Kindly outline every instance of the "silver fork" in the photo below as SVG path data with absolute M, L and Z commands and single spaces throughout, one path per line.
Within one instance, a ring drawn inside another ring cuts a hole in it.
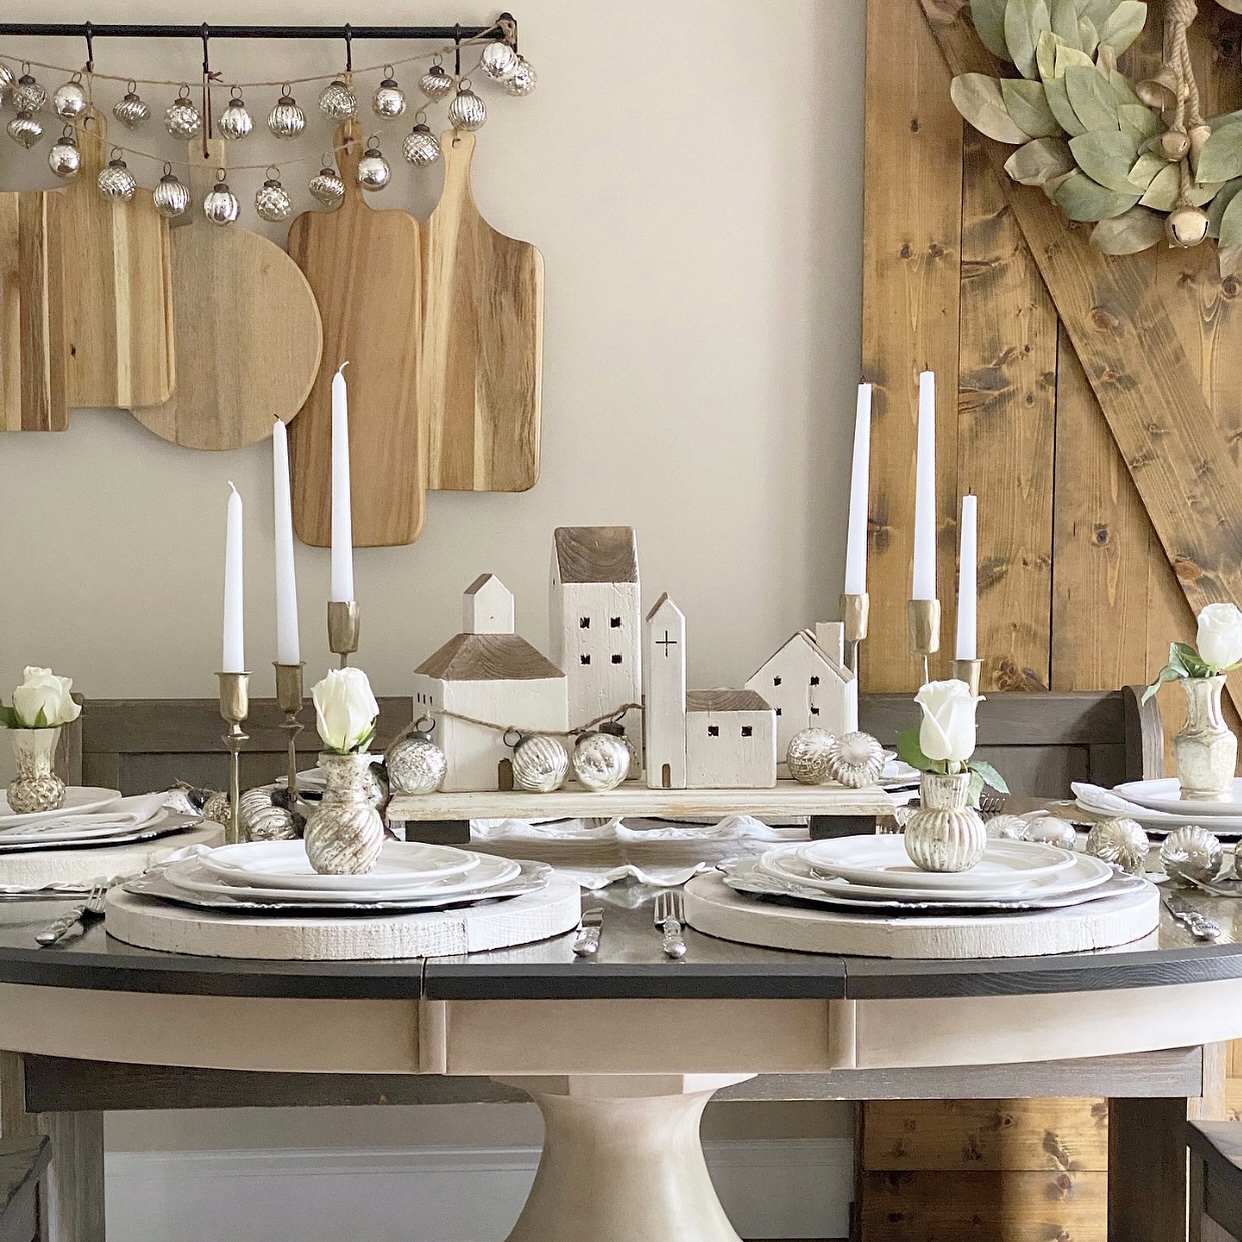
M 679 959 L 685 956 L 687 948 L 682 932 L 682 924 L 684 920 L 684 904 L 681 889 L 662 889 L 657 895 L 654 910 L 654 922 L 656 927 L 662 929 L 662 949 L 665 955 L 672 959 Z
M 89 897 L 83 905 L 78 906 L 37 932 L 35 936 L 37 942 L 42 946 L 54 944 L 65 937 L 80 923 L 84 928 L 88 922 L 104 916 L 104 902 L 110 883 L 105 879 L 95 880 L 92 885 Z

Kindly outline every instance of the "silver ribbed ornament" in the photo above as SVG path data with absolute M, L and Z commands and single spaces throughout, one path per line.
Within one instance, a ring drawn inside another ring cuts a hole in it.
M 56 115 L 63 120 L 71 120 L 85 111 L 88 103 L 86 93 L 76 77 L 57 88 L 53 95 L 52 104 Z
M 578 781 L 589 790 L 600 792 L 617 788 L 629 775 L 632 757 L 630 748 L 625 739 L 607 731 L 591 731 L 580 735 L 575 745 L 572 757 L 572 765 Z
M 295 839 L 300 836 L 293 812 L 286 807 L 273 804 L 272 791 L 260 788 L 247 791 L 240 796 L 239 803 L 240 833 L 243 841 L 265 841 Z
M 992 816 L 985 821 L 985 832 L 989 839 L 1020 840 L 1029 840 L 1029 822 L 1019 816 L 1001 813 Z
M 288 219 L 292 212 L 292 199 L 283 187 L 276 173 L 271 174 L 255 194 L 255 210 L 257 215 L 266 222 L 279 223 Z
M 9 101 L 10 94 L 15 84 L 16 78 L 8 66 L 0 62 L 0 107 Z
M 202 206 L 205 217 L 213 223 L 222 226 L 235 223 L 240 215 L 240 203 L 221 176 L 212 189 L 205 197 Z
M 1027 840 L 1060 847 L 1069 850 L 1076 849 L 1076 830 L 1071 822 L 1052 815 L 1037 816 L 1028 822 Z
M 1116 817 L 1100 821 L 1091 828 L 1085 844 L 1086 852 L 1106 862 L 1119 866 L 1128 873 L 1139 874 L 1144 870 L 1145 860 L 1150 850 L 1150 843 L 1144 830 L 1135 820 L 1125 817 Z
M 346 82 L 338 78 L 325 87 L 319 95 L 318 106 L 325 117 L 334 122 L 338 122 L 350 119 L 357 114 L 357 98 Z
M 331 210 L 340 206 L 345 194 L 345 186 L 335 168 L 325 159 L 324 165 L 316 176 L 311 179 L 308 188 L 311 195 L 322 205 Z
M 133 198 L 136 188 L 136 181 L 123 159 L 118 156 L 109 161 L 108 165 L 101 170 L 97 180 L 98 189 L 103 197 L 111 201 L 128 202 Z
M 463 82 L 448 107 L 448 120 L 455 129 L 473 131 L 482 127 L 486 120 L 487 111 L 485 102 Z
M 432 741 L 431 734 L 434 728 L 434 721 L 424 717 L 410 732 L 399 737 L 389 748 L 385 755 L 385 764 L 393 791 L 408 794 L 425 794 L 434 792 L 440 788 L 447 773 L 447 760 L 443 751 Z
M 519 57 L 507 42 L 497 41 L 488 45 L 482 54 L 480 66 L 486 77 L 495 82 L 502 83 L 512 78 L 519 65 Z
M 381 190 L 388 184 L 391 174 L 390 166 L 378 147 L 378 138 L 373 136 L 369 141 L 357 168 L 357 180 L 363 190 L 370 192 Z
M 1223 866 L 1223 849 L 1219 840 L 1214 834 L 1200 826 L 1184 826 L 1176 829 L 1166 836 L 1160 847 L 1160 860 L 1166 874 L 1170 879 L 1187 883 L 1209 883 L 1217 878 Z
M 885 763 L 883 748 L 873 736 L 856 730 L 835 739 L 830 751 L 830 775 L 832 779 L 849 788 L 861 788 L 873 785 L 878 781 Z
M 507 94 L 516 97 L 525 97 L 533 92 L 537 84 L 537 76 L 535 71 L 528 61 L 523 57 L 519 56 L 519 63 L 513 74 L 505 83 L 504 88 Z
M 437 102 L 447 97 L 454 90 L 454 80 L 440 64 L 434 64 L 420 78 L 419 87 L 423 94 L 433 102 Z
M 268 119 L 268 127 L 271 133 L 278 138 L 288 140 L 298 137 L 305 129 L 306 119 L 303 111 L 286 89 L 270 113 Z
M 136 92 L 136 83 L 131 81 L 126 94 L 114 106 L 112 110 L 113 116 L 128 129 L 135 130 L 141 127 L 150 118 L 150 109 Z
M 220 116 L 218 122 L 218 130 L 227 140 L 236 141 L 243 139 L 252 132 L 254 123 L 253 118 L 246 105 L 239 89 L 234 86 L 232 96 L 227 106 Z
M 171 166 L 166 164 L 164 174 L 153 192 L 153 203 L 158 213 L 166 219 L 178 219 L 186 213 L 190 205 L 190 192 L 186 185 L 180 181 L 172 171 Z
M 558 789 L 565 781 L 569 768 L 569 757 L 565 747 L 557 738 L 544 735 L 529 735 L 521 739 L 513 749 L 512 764 L 514 782 L 519 788 L 532 792 L 546 793 Z
M 9 135 L 13 140 L 28 149 L 38 142 L 43 133 L 43 125 L 28 111 L 23 110 L 10 120 L 6 128 Z
M 830 777 L 831 756 L 834 738 L 830 732 L 821 728 L 810 727 L 800 730 L 790 741 L 785 755 L 790 777 L 803 784 L 814 785 L 825 783 Z
M 49 150 L 48 162 L 52 172 L 59 178 L 69 180 L 77 175 L 81 166 L 81 154 L 72 131 L 66 126 L 66 131 Z
M 15 111 L 36 113 L 43 108 L 47 100 L 47 90 L 28 72 L 23 72 L 12 91 L 9 102 Z
M 174 138 L 186 140 L 193 138 L 200 132 L 202 125 L 202 115 L 189 96 L 189 87 L 183 85 L 176 100 L 166 111 L 164 121 L 167 132 Z
M 428 167 L 440 159 L 441 151 L 439 140 L 424 122 L 415 124 L 410 134 L 406 136 L 403 145 L 403 155 L 406 161 L 418 167 Z
M 400 116 L 405 112 L 407 104 L 405 95 L 391 74 L 391 66 L 387 66 L 385 78 L 381 81 L 372 98 L 372 108 L 375 114 L 384 119 L 393 119 Z

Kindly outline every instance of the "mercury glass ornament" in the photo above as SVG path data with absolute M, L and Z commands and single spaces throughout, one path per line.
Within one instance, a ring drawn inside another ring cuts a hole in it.
M 519 56 L 519 63 L 513 74 L 505 83 L 505 90 L 507 94 L 516 97 L 525 97 L 533 92 L 537 83 L 537 76 L 534 69 L 524 57 Z
M 16 80 L 14 75 L 7 65 L 0 62 L 0 105 L 7 103 Z
M 219 116 L 218 129 L 225 138 L 234 141 L 242 139 L 251 134 L 253 127 L 253 118 L 246 106 L 239 89 L 235 86 L 227 108 Z
M 59 178 L 69 180 L 77 175 L 81 166 L 81 154 L 72 131 L 66 126 L 66 131 L 56 142 L 49 151 L 48 162 L 52 172 Z
M 522 738 L 513 749 L 512 764 L 514 782 L 519 788 L 532 792 L 546 793 L 558 789 L 565 781 L 569 768 L 569 757 L 565 747 L 557 738 L 544 735 L 530 735 Z
M 1167 835 L 1161 845 L 1159 856 L 1164 870 L 1170 879 L 1188 884 L 1209 883 L 1217 878 L 1223 866 L 1223 848 L 1218 838 L 1211 832 L 1199 826 L 1184 826 L 1176 829 Z
M 164 174 L 152 193 L 155 208 L 159 214 L 167 219 L 178 219 L 186 213 L 190 204 L 190 192 L 171 170 L 171 166 L 166 163 Z
M 286 87 L 285 91 L 280 97 L 268 117 L 268 127 L 271 133 L 278 138 L 288 140 L 298 137 L 305 128 L 306 120 L 304 112 L 298 105 Z
M 64 120 L 70 120 L 84 112 L 88 104 L 86 93 L 78 80 L 72 79 L 57 88 L 53 96 L 53 109 L 58 117 Z
M 183 86 L 177 98 L 165 113 L 165 128 L 172 137 L 185 140 L 191 139 L 199 133 L 202 126 L 202 115 L 189 97 L 188 86 Z
M 271 790 L 259 788 L 250 790 L 240 795 L 239 810 L 240 831 L 243 841 L 265 841 L 295 839 L 299 836 L 293 812 L 286 807 L 274 804 Z
M 988 839 L 1021 840 L 1029 840 L 1029 822 L 1019 816 L 1004 813 L 991 816 L 985 823 L 985 831 Z
M 878 781 L 885 763 L 883 748 L 875 738 L 865 732 L 857 731 L 844 734 L 835 740 L 830 750 L 830 775 L 832 779 L 849 788 L 861 788 L 873 785 Z
M 228 794 L 223 792 L 199 791 L 206 794 L 202 807 L 203 818 L 226 827 L 230 821 L 230 806 Z
M 28 72 L 23 72 L 12 91 L 9 102 L 15 111 L 35 113 L 43 108 L 47 100 L 47 90 Z
M 1088 835 L 1085 846 L 1086 852 L 1112 864 L 1119 866 L 1128 873 L 1139 874 L 1144 870 L 1145 860 L 1150 850 L 1150 843 L 1144 830 L 1135 820 L 1125 817 L 1117 817 L 1101 821 L 1093 826 Z
M 292 200 L 283 187 L 275 170 L 269 170 L 270 175 L 256 193 L 255 200 L 255 211 L 260 218 L 270 223 L 279 223 L 288 219 L 292 212 Z
M 587 789 L 598 792 L 610 790 L 621 784 L 629 774 L 631 761 L 631 751 L 624 738 L 607 732 L 590 731 L 581 735 L 575 745 L 572 758 L 572 765 L 577 779 Z
M 112 201 L 128 202 L 133 198 L 136 188 L 136 180 L 129 171 L 123 158 L 116 156 L 101 171 L 97 180 L 98 189 L 103 197 Z
M 240 216 L 240 204 L 238 199 L 233 195 L 222 176 L 203 200 L 203 214 L 213 223 L 223 226 L 235 223 Z
M 13 140 L 29 150 L 41 137 L 43 133 L 42 124 L 28 111 L 24 110 L 19 112 L 8 124 L 6 128 L 9 135 Z
M 1077 837 L 1075 827 L 1068 821 L 1052 815 L 1043 815 L 1029 821 L 1026 839 L 1037 843 L 1052 845 L 1068 850 L 1075 850 Z
M 920 781 L 920 803 L 908 820 L 903 838 L 907 856 L 922 870 L 936 872 L 960 872 L 968 870 L 982 860 L 988 840 L 983 822 L 977 812 L 968 805 L 970 773 L 946 774 L 923 772 Z
M 114 117 L 129 130 L 137 130 L 150 118 L 150 109 L 136 92 L 136 83 L 131 81 L 124 97 L 115 104 L 112 110 Z
M 389 748 L 385 755 L 385 764 L 393 791 L 408 794 L 425 794 L 434 792 L 440 788 L 447 773 L 447 760 L 445 754 L 432 740 L 431 735 L 436 723 L 430 718 L 422 718 L 408 734 L 400 736 Z
M 438 139 L 425 123 L 418 122 L 403 142 L 403 155 L 406 160 L 417 167 L 427 167 L 438 161 L 442 153 Z
M 318 808 L 308 816 L 304 835 L 307 857 L 315 871 L 321 874 L 365 874 L 373 869 L 382 850 L 384 835 L 384 821 L 368 798 L 371 758 L 370 754 L 343 754 L 324 752 L 319 755 L 319 765 L 325 774 L 326 788 Z
M 324 165 L 320 171 L 309 183 L 309 191 L 315 199 L 330 210 L 339 207 L 344 198 L 345 186 L 335 168 L 325 158 Z
M 372 98 L 372 107 L 375 114 L 383 119 L 392 119 L 400 116 L 405 112 L 407 101 L 397 82 L 391 75 L 392 71 L 391 66 L 386 66 L 386 77 L 381 81 Z
M 835 739 L 829 731 L 814 726 L 797 732 L 790 741 L 787 749 L 786 760 L 790 776 L 800 783 L 810 785 L 824 784 L 829 778 L 831 750 Z
M 440 64 L 433 64 L 420 79 L 419 84 L 420 89 L 429 100 L 437 102 L 445 98 L 454 90 L 454 80 Z
M 455 129 L 473 131 L 482 127 L 486 120 L 487 109 L 484 101 L 463 83 L 449 105 L 448 112 L 448 120 Z
M 480 63 L 483 73 L 492 81 L 502 83 L 512 78 L 519 65 L 519 57 L 507 42 L 497 41 L 488 45 L 483 52 Z
M 390 166 L 378 148 L 378 138 L 373 135 L 357 167 L 357 176 L 359 184 L 365 191 L 374 192 L 382 189 L 388 184 L 391 174 Z
M 338 78 L 325 87 L 319 96 L 318 104 L 321 111 L 329 120 L 336 122 L 347 120 L 357 114 L 357 98 L 346 82 Z

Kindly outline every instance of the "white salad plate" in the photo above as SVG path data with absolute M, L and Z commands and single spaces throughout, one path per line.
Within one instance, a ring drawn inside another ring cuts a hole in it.
M 837 837 L 798 846 L 799 856 L 820 872 L 861 884 L 923 890 L 968 890 L 1017 888 L 1073 866 L 1075 856 L 1069 851 L 1049 844 L 1001 839 L 989 840 L 982 860 L 965 872 L 933 872 L 919 869 L 906 852 L 903 834 Z
M 1183 799 L 1180 795 L 1179 781 L 1176 777 L 1127 782 L 1117 785 L 1113 792 L 1128 801 L 1150 810 L 1194 817 L 1242 817 L 1242 778 L 1234 778 L 1231 797 L 1217 801 Z
M 54 821 L 70 814 L 80 814 L 106 810 L 121 799 L 121 791 L 97 787 L 79 787 L 71 786 L 66 789 L 65 799 L 62 806 L 53 811 L 24 813 L 19 814 L 12 811 L 3 792 L 0 792 L 0 829 L 26 827 L 48 821 Z
M 167 810 L 144 824 L 121 825 L 115 828 L 65 829 L 34 830 L 22 833 L 10 832 L 0 835 L 0 856 L 10 853 L 113 846 L 130 844 L 165 837 L 201 825 L 204 817 Z
M 322 875 L 312 869 L 302 840 L 255 842 L 221 846 L 203 855 L 203 866 L 231 883 L 283 889 L 346 892 L 356 890 L 403 889 L 465 874 L 479 865 L 481 854 L 452 847 L 415 842 L 386 841 L 375 868 L 363 875 Z

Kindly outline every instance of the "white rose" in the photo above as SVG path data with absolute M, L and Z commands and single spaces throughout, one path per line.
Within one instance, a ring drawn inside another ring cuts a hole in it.
M 923 713 L 919 734 L 920 749 L 928 759 L 964 763 L 974 752 L 976 734 L 975 713 L 977 700 L 966 683 L 960 680 L 930 681 L 920 689 L 915 699 Z
M 318 732 L 326 748 L 339 753 L 355 751 L 370 740 L 380 710 L 366 674 L 360 668 L 348 667 L 329 671 L 324 679 L 311 689 L 316 711 Z
M 1242 613 L 1234 603 L 1214 603 L 1205 607 L 1198 616 L 1197 650 L 1204 662 L 1216 672 L 1220 672 L 1242 661 Z
M 13 691 L 13 708 L 22 726 L 27 728 L 59 726 L 77 719 L 82 707 L 71 698 L 72 679 L 56 676 L 50 669 L 29 666 L 24 669 L 24 682 Z

